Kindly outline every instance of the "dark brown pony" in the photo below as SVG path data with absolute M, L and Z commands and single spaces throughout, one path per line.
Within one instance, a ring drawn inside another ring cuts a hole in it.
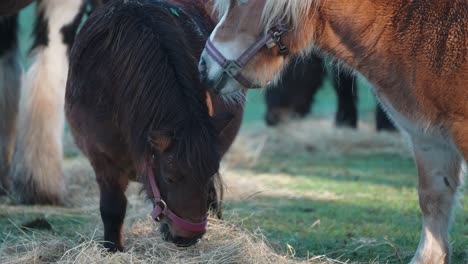
M 468 0 L 462 0 L 292 0 L 216 0 L 218 10 L 223 17 L 208 41 L 200 65 L 201 76 L 217 92 L 236 94 L 238 82 L 253 86 L 262 86 L 276 77 L 293 55 L 301 52 L 305 54 L 316 48 L 346 64 L 360 73 L 370 81 L 376 94 L 386 110 L 411 142 L 419 178 L 419 201 L 423 216 L 423 225 L 420 242 L 412 263 L 450 263 L 449 225 L 468 156 Z
M 213 27 L 213 22 L 210 17 L 211 7 L 210 2 L 186 0 L 162 1 L 138 0 L 115 0 L 96 10 L 85 24 L 77 37 L 71 56 L 71 62 L 66 93 L 66 114 L 77 144 L 93 165 L 100 191 L 100 209 L 104 227 L 105 246 L 111 250 L 123 250 L 122 228 L 127 201 L 124 193 L 130 179 L 142 182 L 154 204 L 153 218 L 161 222 L 160 231 L 165 239 L 182 246 L 191 245 L 204 234 L 208 207 L 217 207 L 217 198 L 215 185 L 221 158 L 232 142 L 239 128 L 243 109 L 242 105 L 226 106 L 218 96 L 208 94 L 198 78 L 197 63 L 206 40 Z

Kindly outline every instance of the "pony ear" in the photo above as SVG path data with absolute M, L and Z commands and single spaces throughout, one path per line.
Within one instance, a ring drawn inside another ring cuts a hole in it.
M 153 148 L 157 150 L 159 153 L 163 153 L 167 151 L 167 150 L 170 146 L 172 142 L 172 136 L 171 134 L 167 132 L 155 131 L 150 134 L 149 138 L 149 142 Z
M 212 117 L 212 120 L 216 130 L 218 133 L 219 136 L 224 130 L 231 122 L 234 118 L 234 115 L 231 113 L 226 112 L 216 116 Z

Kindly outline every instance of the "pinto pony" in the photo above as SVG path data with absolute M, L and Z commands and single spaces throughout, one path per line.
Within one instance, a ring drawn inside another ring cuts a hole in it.
M 127 201 L 124 193 L 130 180 L 137 180 L 143 183 L 154 205 L 153 218 L 161 222 L 160 231 L 164 238 L 180 246 L 188 246 L 196 242 L 205 232 L 208 207 L 217 204 L 215 184 L 221 158 L 231 144 L 240 126 L 244 105 L 226 106 L 220 96 L 208 94 L 198 77 L 197 62 L 214 24 L 211 18 L 211 5 L 209 1 L 178 0 L 164 1 L 138 0 L 115 0 L 93 13 L 80 32 L 72 51 L 66 94 L 66 115 L 77 144 L 93 165 L 100 191 L 100 211 L 104 226 L 105 247 L 114 251 L 123 249 L 122 229 Z
M 459 188 L 461 184 L 468 155 L 468 0 L 421 0 L 417 1 L 401 0 L 274 0 L 216 0 L 217 7 L 222 18 L 208 41 L 199 66 L 202 78 L 216 92 L 234 94 L 238 92 L 237 83 L 252 87 L 259 87 L 276 78 L 292 56 L 299 53 L 306 54 L 317 48 L 359 72 L 371 82 L 375 93 L 386 110 L 411 143 L 418 171 L 419 181 L 419 202 L 423 217 L 423 226 L 419 245 L 411 263 L 450 263 L 449 227 Z
M 32 204 L 63 204 L 65 187 L 62 169 L 62 137 L 64 122 L 64 116 L 63 112 L 65 87 L 68 65 L 68 54 L 74 39 L 75 33 L 83 17 L 88 0 L 37 0 L 33 45 L 30 52 L 31 65 L 23 78 L 21 78 L 22 70 L 19 63 L 19 52 L 17 35 L 18 29 L 18 18 L 16 14 L 20 9 L 33 1 L 23 0 L 17 1 L 7 0 L 0 3 L 0 14 L 5 16 L 0 17 L 0 193 L 10 193 L 19 203 Z
M 267 107 L 265 118 L 267 125 L 273 126 L 292 118 L 304 118 L 310 111 L 316 94 L 322 86 L 323 80 L 326 74 L 326 70 L 324 66 L 324 61 L 318 56 L 312 55 L 305 58 L 295 58 L 287 67 L 282 77 L 279 81 L 268 88 L 265 94 L 265 99 Z M 355 77 L 345 72 L 333 69 L 331 78 L 333 82 L 333 86 L 337 96 L 338 108 L 335 117 L 335 125 L 338 127 L 345 127 L 356 128 L 358 124 L 358 110 L 357 105 L 358 101 L 357 90 L 358 89 Z M 376 105 L 376 127 L 377 131 L 394 131 L 395 128 L 384 112 L 379 104 Z

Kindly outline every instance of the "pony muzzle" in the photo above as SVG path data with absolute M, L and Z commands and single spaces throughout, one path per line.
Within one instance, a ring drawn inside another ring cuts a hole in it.
M 251 80 L 243 74 L 243 71 L 247 65 L 257 54 L 264 46 L 270 49 L 278 45 L 280 56 L 287 56 L 289 53 L 289 48 L 283 43 L 282 38 L 283 34 L 288 30 L 280 23 L 279 23 L 267 32 L 268 33 L 261 37 L 244 51 L 237 59 L 230 59 L 224 56 L 221 52 L 210 39 L 208 39 L 205 46 L 204 53 L 200 61 L 199 67 L 202 78 L 200 79 L 205 80 L 210 90 L 216 93 L 221 93 L 227 82 L 227 77 L 230 77 L 243 87 L 249 89 L 253 89 L 264 88 L 260 85 L 256 85 L 256 82 Z M 220 72 L 216 81 L 208 80 L 206 60 L 203 56 L 209 56 L 221 69 L 221 74 Z
M 170 228 L 171 233 L 175 233 L 176 236 L 182 239 L 192 239 L 196 237 L 201 237 L 205 233 L 208 220 L 208 215 L 203 216 L 203 219 L 199 222 L 193 222 L 187 219 L 182 218 L 169 209 L 166 202 L 162 198 L 151 167 L 149 167 L 147 171 L 148 171 L 148 176 L 153 196 L 154 207 L 151 214 L 153 219 L 158 222 L 166 222 L 168 219 L 171 223 Z

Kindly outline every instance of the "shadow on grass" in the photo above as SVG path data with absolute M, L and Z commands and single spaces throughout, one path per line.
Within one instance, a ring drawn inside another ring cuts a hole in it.
M 275 153 L 261 158 L 254 166 L 244 167 L 257 173 L 284 173 L 296 177 L 318 177 L 339 182 L 368 183 L 376 185 L 384 185 L 396 188 L 416 188 L 417 184 L 417 174 L 413 160 L 390 154 L 372 154 L 366 155 L 362 154 L 350 155 L 346 155 L 335 157 L 325 157 L 320 153 L 299 153 L 294 155 L 278 153 Z
M 226 210 L 227 220 L 240 219 L 246 228 L 253 229 L 260 227 L 273 246 L 283 252 L 288 251 L 288 245 L 293 247 L 297 256 L 305 258 L 309 255 L 323 255 L 344 261 L 349 260 L 353 262 L 365 263 L 378 260 L 378 263 L 408 263 L 418 245 L 421 223 L 421 218 L 418 207 L 412 205 L 402 209 L 403 206 L 378 203 L 363 205 L 350 200 L 328 201 L 284 197 L 280 196 L 259 196 L 240 201 L 226 203 Z M 465 248 L 468 242 L 466 235 L 467 228 L 463 220 L 468 216 L 463 211 L 458 213 L 457 221 L 451 233 L 451 238 L 453 242 L 453 263 L 463 263 L 468 258 Z
M 24 212 L 18 212 L 19 209 L 14 212 L 0 209 L 0 240 L 2 243 L 6 241 L 13 241 L 16 239 L 20 240 L 29 236 L 34 236 L 34 233 L 43 232 L 59 237 L 65 237 L 70 238 L 77 237 L 81 237 L 81 234 L 91 234 L 95 231 L 89 229 L 92 224 L 98 226 L 96 215 L 88 215 L 81 212 L 62 212 L 58 211 L 55 214 L 35 212 L 29 212 L 25 208 Z M 39 220 L 47 222 L 50 226 L 50 228 L 26 228 L 23 226 Z

